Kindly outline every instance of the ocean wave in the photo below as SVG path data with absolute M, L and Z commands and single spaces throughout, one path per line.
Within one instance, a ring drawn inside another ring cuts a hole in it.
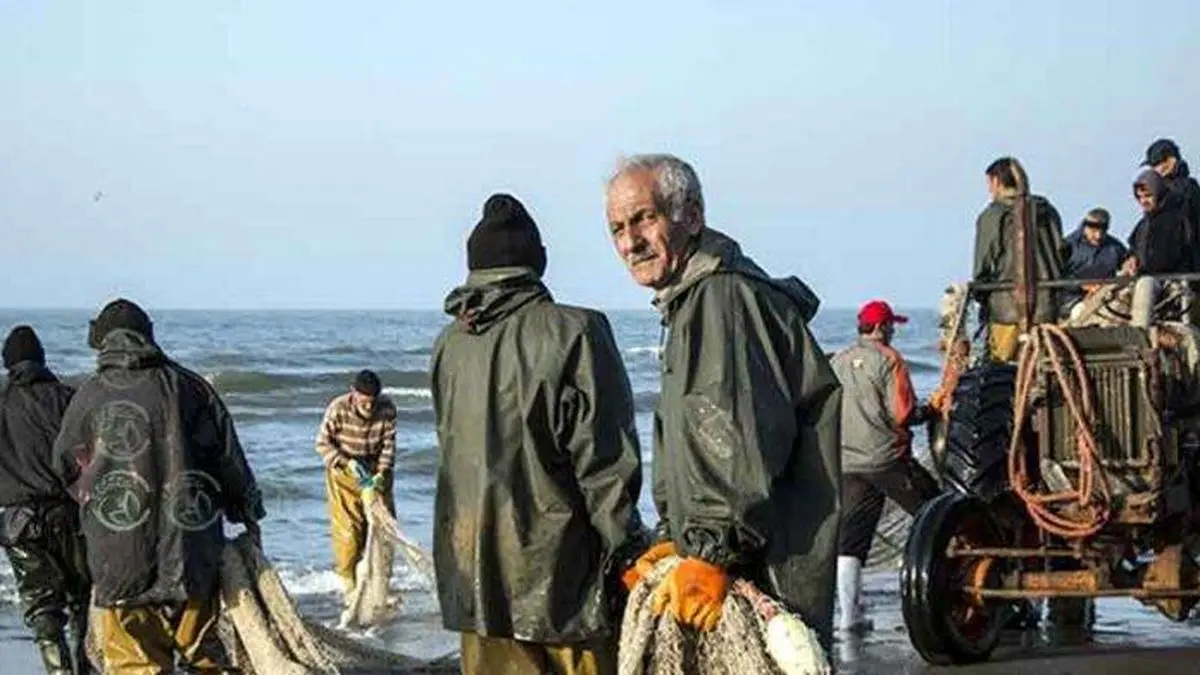
M 327 390 L 348 389 L 357 371 L 322 372 L 318 373 L 287 373 L 251 370 L 221 370 L 205 374 L 205 378 L 222 394 L 254 394 L 297 389 L 323 389 Z M 400 370 L 387 369 L 375 371 L 387 390 L 406 393 L 427 390 L 429 376 L 426 371 Z
M 625 356 L 650 356 L 657 357 L 661 350 L 660 346 L 655 345 L 653 346 L 641 346 L 629 348 L 624 351 Z

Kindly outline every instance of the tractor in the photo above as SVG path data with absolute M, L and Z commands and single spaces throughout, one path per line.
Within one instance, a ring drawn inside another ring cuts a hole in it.
M 1200 535 L 1200 334 L 1193 319 L 1193 290 L 1200 275 L 1134 276 L 1087 280 L 1037 280 L 1029 247 L 1033 206 L 1025 192 L 1014 208 L 1012 229 L 1017 258 L 1015 282 L 965 285 L 949 288 L 942 311 L 948 387 L 942 417 L 931 442 L 933 464 L 945 490 L 916 513 L 904 547 L 900 581 L 903 616 L 913 647 L 926 661 L 940 666 L 987 661 L 1019 606 L 1041 598 L 1131 597 L 1154 607 L 1171 620 L 1184 622 L 1200 599 Z M 1016 363 L 993 361 L 986 353 L 973 357 L 967 317 L 975 297 L 994 291 L 1014 291 L 1021 314 L 1022 345 Z M 1086 286 L 1094 290 L 1066 319 L 1052 324 L 1033 324 L 1031 307 L 1040 289 L 1078 289 Z

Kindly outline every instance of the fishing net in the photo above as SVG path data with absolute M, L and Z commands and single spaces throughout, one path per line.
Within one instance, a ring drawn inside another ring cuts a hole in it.
M 622 622 L 618 669 L 619 675 L 680 675 L 698 673 L 717 675 L 826 675 L 833 671 L 813 632 L 746 581 L 736 579 L 726 597 L 720 621 L 712 632 L 701 632 L 682 626 L 667 612 L 656 618 L 652 611 L 653 592 L 680 561 L 673 555 L 657 563 L 631 591 Z M 784 618 L 791 621 L 789 625 L 780 624 Z
M 249 537 L 243 533 L 231 541 L 223 553 L 221 571 L 222 611 L 217 632 L 232 662 L 244 675 L 371 675 L 387 673 L 457 673 L 458 659 L 452 657 L 426 661 L 369 646 L 302 616 L 277 572 Z M 89 655 L 102 673 L 103 656 L 94 631 L 89 631 Z M 377 590 L 364 587 L 360 604 L 366 608 Z M 91 625 L 98 625 L 94 607 Z

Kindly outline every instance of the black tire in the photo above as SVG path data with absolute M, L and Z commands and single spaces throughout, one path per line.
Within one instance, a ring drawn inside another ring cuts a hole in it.
M 938 665 L 965 664 L 986 661 L 998 643 L 1011 603 L 1000 600 L 988 600 L 978 603 L 960 590 L 966 577 L 982 575 L 989 587 L 998 585 L 1002 569 L 1000 560 L 976 558 L 947 558 L 945 553 L 953 537 L 964 537 L 976 546 L 996 546 L 1004 544 L 1001 533 L 985 504 L 974 498 L 955 492 L 946 492 L 922 506 L 915 518 L 906 544 L 900 582 L 903 616 L 913 647 L 927 662 Z
M 955 389 L 947 426 L 945 452 L 939 466 L 944 481 L 963 494 L 975 496 L 985 501 L 990 501 L 1007 490 L 1007 453 L 1011 435 L 1016 368 L 1012 364 L 989 362 L 962 373 Z

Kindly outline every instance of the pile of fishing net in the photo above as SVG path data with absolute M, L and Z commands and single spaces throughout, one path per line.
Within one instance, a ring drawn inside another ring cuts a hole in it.
M 713 631 L 702 632 L 680 625 L 668 611 L 657 617 L 652 612 L 653 593 L 681 559 L 671 556 L 659 562 L 631 591 L 622 624 L 619 657 L 619 675 L 677 675 L 700 673 L 715 675 L 828 675 L 833 669 L 814 632 L 798 618 L 746 580 L 738 579 L 733 582 L 722 609 L 722 617 Z

